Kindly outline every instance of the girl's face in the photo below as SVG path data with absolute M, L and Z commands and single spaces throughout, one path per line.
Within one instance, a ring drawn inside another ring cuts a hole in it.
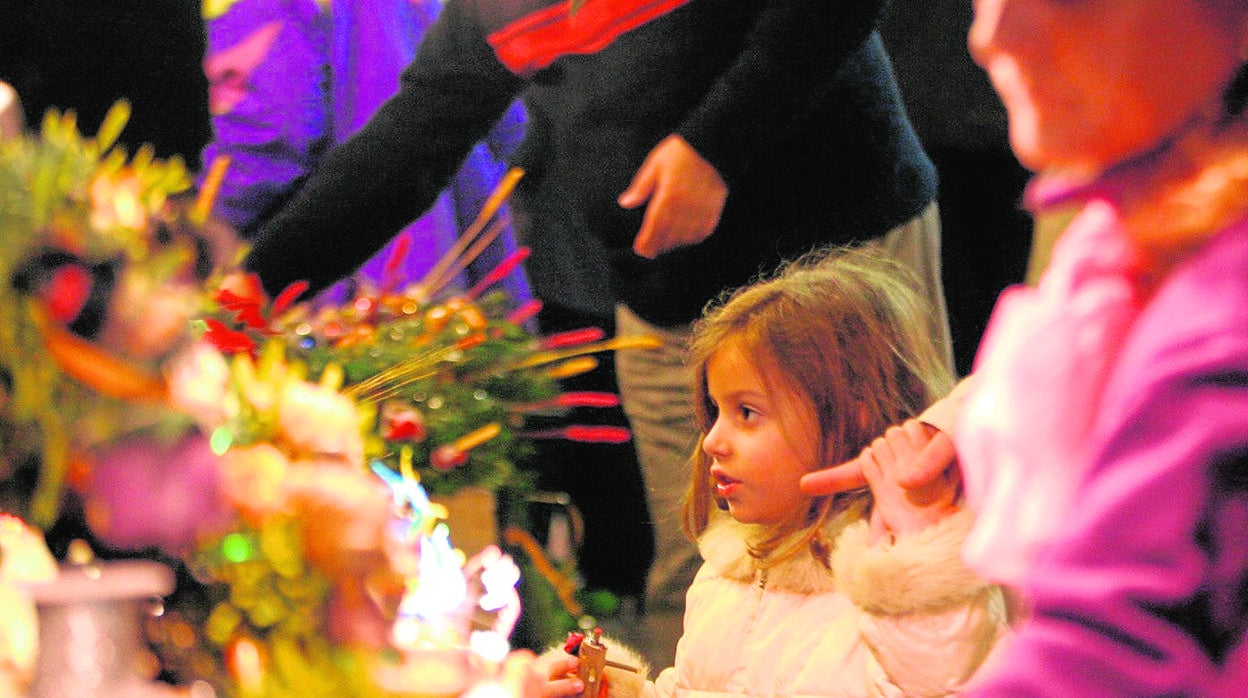
M 798 488 L 800 477 L 814 468 L 818 433 L 812 407 L 773 380 L 767 380 L 757 369 L 752 357 L 738 342 L 728 341 L 712 355 L 706 366 L 707 392 L 714 409 L 714 422 L 702 442 L 703 451 L 712 458 L 711 476 L 715 483 L 717 496 L 727 502 L 731 515 L 742 523 L 773 524 L 796 520 L 804 515 L 810 501 Z
M 1008 111 L 1011 144 L 1020 161 L 1033 170 L 1061 167 L 1094 171 L 1152 149 L 1203 109 L 1215 115 L 1224 89 L 1245 57 L 1243 51 L 1248 35 L 1248 4 L 1240 0 L 974 0 L 975 18 L 968 37 L 971 53 L 987 72 Z

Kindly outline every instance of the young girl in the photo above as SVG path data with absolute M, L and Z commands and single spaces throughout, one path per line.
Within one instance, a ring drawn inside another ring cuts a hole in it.
M 797 486 L 802 475 L 858 454 L 885 427 L 913 414 L 948 388 L 950 377 L 933 338 L 931 313 L 921 304 L 897 268 L 871 252 L 851 251 L 799 260 L 771 280 L 743 289 L 709 312 L 695 330 L 690 356 L 702 434 L 684 507 L 685 532 L 696 540 L 705 562 L 689 590 L 676 664 L 647 685 L 607 671 L 612 695 L 734 694 L 752 696 L 941 695 L 957 691 L 980 665 L 1005 625 L 999 590 L 981 581 L 961 563 L 958 550 L 971 521 L 958 504 L 958 481 L 945 479 L 907 497 L 895 480 L 900 465 L 881 448 L 866 471 L 870 489 L 819 498 L 803 495 Z M 548 685 L 548 694 L 579 691 L 578 682 L 565 678 Z M 572 658 L 554 665 L 553 678 L 577 664 Z M 887 439 L 910 439 L 905 430 L 894 430 Z

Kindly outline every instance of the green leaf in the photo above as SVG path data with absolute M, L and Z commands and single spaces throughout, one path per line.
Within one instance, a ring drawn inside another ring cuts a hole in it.
M 102 152 L 107 151 L 116 143 L 131 115 L 131 106 L 127 100 L 118 100 L 108 111 L 95 138 Z

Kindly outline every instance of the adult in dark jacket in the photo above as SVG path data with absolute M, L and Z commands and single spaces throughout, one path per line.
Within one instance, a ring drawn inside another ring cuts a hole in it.
M 1022 192 L 1029 175 L 1010 150 L 1005 109 L 982 70 L 974 62 L 967 47 L 967 35 L 972 19 L 971 1 L 965 0 L 890 0 L 879 29 L 894 67 L 909 119 L 938 172 L 944 281 L 958 374 L 968 374 L 998 293 L 1008 286 L 1025 280 L 1032 241 L 1033 218 L 1022 204 Z
M 688 327 L 711 298 L 810 248 L 839 242 L 885 245 L 914 266 L 941 314 L 934 171 L 905 118 L 883 47 L 874 31 L 884 0 L 586 0 L 575 9 L 565 0 L 449 0 L 404 75 L 400 90 L 356 136 L 329 155 L 298 196 L 263 229 L 244 266 L 258 273 L 271 293 L 300 278 L 319 288 L 350 272 L 434 200 L 470 148 L 518 96 L 530 115 L 525 139 L 513 161 L 527 171 L 512 202 L 520 241 L 534 249 L 527 268 L 538 299 L 600 316 L 618 305 L 618 332 L 655 331 L 670 343 L 662 352 L 623 352 L 617 359 L 621 388 L 646 476 L 658 542 L 647 603 L 679 606 L 696 565 L 696 550 L 679 535 L 677 504 L 685 482 L 684 465 L 697 440 L 682 362 Z

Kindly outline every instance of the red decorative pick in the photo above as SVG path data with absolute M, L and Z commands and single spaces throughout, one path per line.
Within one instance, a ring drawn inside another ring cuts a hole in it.
M 517 435 L 523 437 L 536 439 L 553 438 L 560 438 L 575 442 L 590 443 L 625 443 L 631 439 L 631 431 L 626 427 L 574 425 L 562 429 L 543 431 L 524 432 Z
M 605 337 L 605 333 L 601 328 L 589 327 L 550 335 L 542 339 L 540 344 L 543 349 L 556 349 L 585 344 L 601 340 Z
M 523 304 L 506 317 L 507 321 L 513 324 L 519 325 L 524 323 L 531 319 L 541 310 L 542 304 L 540 300 L 533 299 Z
M 603 392 L 581 391 L 561 394 L 551 399 L 538 402 L 526 403 L 518 405 L 513 408 L 516 412 L 529 412 L 555 408 L 587 407 L 600 408 L 614 407 L 620 404 L 620 397 L 613 393 Z
M 450 470 L 464 463 L 467 459 L 467 452 L 448 444 L 435 448 L 430 455 L 430 463 L 436 470 L 446 471 Z
M 309 288 L 310 284 L 306 281 L 299 281 L 293 283 L 288 286 L 281 292 L 273 303 L 272 314 L 274 315 L 282 313 L 292 305 Z
M 69 323 L 78 316 L 89 297 L 92 285 L 91 273 L 78 264 L 65 264 L 53 271 L 50 282 L 43 292 L 44 298 L 50 315 L 60 323 Z
M 383 282 L 383 290 L 389 292 L 401 281 L 399 272 L 412 245 L 412 237 L 410 231 L 405 230 L 397 239 L 393 249 L 384 264 L 382 276 Z
M 620 402 L 620 398 L 616 393 L 581 391 L 562 394 L 554 400 L 561 406 L 570 407 L 597 407 L 602 408 L 618 406 Z
M 457 348 L 464 350 L 470 349 L 483 343 L 488 337 L 482 333 L 474 333 L 456 341 Z
M 427 435 L 427 431 L 419 413 L 410 409 L 397 410 L 386 416 L 386 422 L 384 438 L 389 441 L 396 441 L 403 440 L 415 442 L 423 441 Z
M 231 329 L 219 321 L 211 318 L 204 320 L 206 326 L 205 339 L 224 354 L 251 353 L 256 349 L 256 343 L 249 335 L 244 332 Z
M 507 276 L 529 256 L 531 251 L 529 247 L 521 247 L 512 253 L 498 265 L 488 273 L 476 284 L 471 288 L 467 294 L 469 298 L 475 298 L 486 289 Z
M 310 285 L 305 281 L 294 282 L 281 292 L 266 313 L 265 309 L 268 299 L 256 274 L 243 275 L 241 284 L 236 283 L 229 287 L 218 288 L 212 298 L 226 311 L 232 314 L 234 321 L 242 326 L 243 330 L 235 330 L 216 320 L 206 320 L 207 330 L 206 339 L 224 353 L 253 352 L 257 344 L 245 331 L 249 329 L 263 335 L 271 334 L 270 326 L 272 317 L 285 311 L 299 299 Z
M 574 655 L 578 655 L 580 647 L 586 637 L 584 633 L 576 632 L 569 632 L 564 644 L 564 651 L 569 654 Z
M 214 294 L 213 300 L 226 310 L 233 313 L 236 321 L 246 326 L 258 329 L 266 326 L 267 322 L 260 310 L 263 306 L 267 299 L 258 277 L 254 274 L 248 274 L 242 277 L 242 285 L 231 288 L 220 287 Z

